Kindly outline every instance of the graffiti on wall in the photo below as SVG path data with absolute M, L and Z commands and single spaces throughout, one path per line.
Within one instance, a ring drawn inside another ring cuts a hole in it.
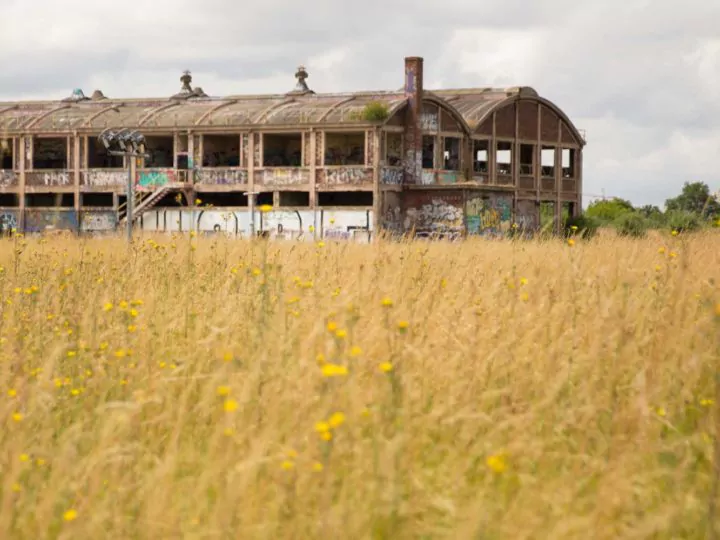
M 309 172 L 306 170 L 298 168 L 273 168 L 260 171 L 259 170 L 261 183 L 267 185 L 293 185 L 309 183 Z
M 118 171 L 90 170 L 82 174 L 82 181 L 83 185 L 102 187 L 107 187 L 123 185 L 128 181 L 128 172 Z
M 508 231 L 512 224 L 512 197 L 507 195 L 502 195 L 485 199 L 478 197 L 468 200 L 466 206 L 466 216 L 467 230 L 468 234 L 477 234 L 488 235 L 501 234 Z
M 423 169 L 421 176 L 421 185 L 431 185 L 435 183 L 436 175 L 434 171 L 430 170 Z
M 17 175 L 13 171 L 5 170 L 0 170 L 0 187 L 7 187 L 14 186 L 18 184 L 18 179 Z
M 198 169 L 196 172 L 196 183 L 219 185 L 242 185 L 248 183 L 248 175 L 247 170 L 235 169 L 224 169 L 220 170 L 216 169 Z
M 71 185 L 71 175 L 67 172 L 57 171 L 47 172 L 31 171 L 26 173 L 26 184 L 32 186 L 66 186 Z
M 139 188 L 150 189 L 164 186 L 175 181 L 175 173 L 171 170 L 163 170 L 159 171 L 142 171 L 137 174 L 137 184 Z
M 417 231 L 444 232 L 460 232 L 463 228 L 463 216 L 462 209 L 444 199 L 433 197 L 430 202 L 419 207 L 412 207 L 407 209 L 403 227 L 407 230 L 414 228 Z
M 438 184 L 454 184 L 461 180 L 461 173 L 456 171 L 443 171 L 438 173 Z
M 540 212 L 539 205 L 534 202 L 536 201 L 526 200 L 517 201 L 516 222 L 521 229 L 528 230 L 535 230 L 539 228 L 540 224 Z
M 42 232 L 48 230 L 76 230 L 78 225 L 76 212 L 73 210 L 26 210 L 25 215 L 25 230 L 28 232 Z
M 398 185 L 402 184 L 403 176 L 403 172 L 401 168 L 381 167 L 381 184 L 388 185 Z
M 425 112 L 420 115 L 421 127 L 422 130 L 434 131 L 438 130 L 438 113 L 429 113 Z
M 96 211 L 92 212 L 83 212 L 81 215 L 81 231 L 111 231 L 115 229 L 117 224 L 117 217 L 115 212 L 111 211 L 103 211 L 101 212 Z
M 360 184 L 372 182 L 372 175 L 369 169 L 362 167 L 343 167 L 339 168 L 333 168 L 325 169 L 327 184 Z
M 0 212 L 0 232 L 6 232 L 11 231 L 18 228 L 18 214 L 14 211 L 10 211 L 4 210 Z

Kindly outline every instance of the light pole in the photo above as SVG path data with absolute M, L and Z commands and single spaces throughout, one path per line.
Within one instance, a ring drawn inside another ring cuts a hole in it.
M 104 130 L 98 137 L 99 141 L 103 144 L 110 155 L 122 156 L 126 157 L 128 170 L 126 204 L 127 236 L 127 241 L 131 242 L 132 238 L 133 218 L 134 191 L 133 172 L 132 161 L 139 157 L 150 157 L 145 152 L 145 139 L 143 135 L 137 131 L 124 128 L 118 131 L 109 129 Z
M 252 240 L 255 236 L 254 215 L 255 197 L 259 192 L 254 192 L 247 191 L 242 194 L 248 196 L 249 207 L 250 217 L 250 234 Z

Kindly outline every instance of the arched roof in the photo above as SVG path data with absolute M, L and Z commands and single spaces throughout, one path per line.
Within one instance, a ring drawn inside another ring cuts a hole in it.
M 476 131 L 490 116 L 494 112 L 512 103 L 520 101 L 533 101 L 544 105 L 563 120 L 571 131 L 578 144 L 585 145 L 585 139 L 569 118 L 557 105 L 542 97 L 533 89 L 529 87 L 514 87 L 506 89 L 469 89 L 430 91 L 431 94 L 439 97 L 456 109 L 465 120 L 471 132 Z
M 382 102 L 392 114 L 407 102 L 405 94 L 394 92 L 366 92 L 368 93 L 241 96 L 231 96 L 224 98 L 204 98 L 187 100 L 150 99 L 81 101 L 76 103 L 54 102 L 0 103 L 0 131 L 19 132 L 96 131 L 111 127 L 156 129 L 181 127 L 191 129 L 212 126 L 250 127 L 255 126 L 279 126 L 368 124 L 362 113 L 369 102 Z

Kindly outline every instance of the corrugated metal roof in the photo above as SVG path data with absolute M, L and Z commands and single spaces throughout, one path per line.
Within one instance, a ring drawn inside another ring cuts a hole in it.
M 111 127 L 130 127 L 163 128 L 209 126 L 328 124 L 366 123 L 362 116 L 363 108 L 372 101 L 383 102 L 391 112 L 406 102 L 405 94 L 394 92 L 366 92 L 350 94 L 314 94 L 292 95 L 238 96 L 184 100 L 159 99 L 82 101 L 75 103 L 57 102 L 0 103 L 0 130 L 13 131 L 47 131 L 96 130 Z

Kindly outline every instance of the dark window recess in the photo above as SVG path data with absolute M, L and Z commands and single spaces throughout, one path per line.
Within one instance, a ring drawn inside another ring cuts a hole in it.
M 19 207 L 19 198 L 17 194 L 9 193 L 0 193 L 0 207 Z
M 308 207 L 310 204 L 310 192 L 294 191 L 279 191 L 280 206 L 286 206 Z
M 210 206 L 219 208 L 230 207 L 248 207 L 248 196 L 243 194 L 242 192 L 203 192 L 196 195 L 201 201 L 200 207 Z
M 0 139 L 0 169 L 10 170 L 13 169 L 13 155 L 14 143 L 13 139 Z
M 35 138 L 33 142 L 33 169 L 67 169 L 67 138 Z
M 110 155 L 104 146 L 104 145 L 99 142 L 96 137 L 88 137 L 88 168 L 124 168 L 124 163 L 123 156 Z
M 528 144 L 521 144 L 520 149 L 520 175 L 530 175 L 534 174 L 535 150 L 535 146 Z
M 172 168 L 174 163 L 173 156 L 173 147 L 174 145 L 172 136 L 146 136 L 145 141 L 146 153 L 151 156 L 145 159 L 145 168 Z
M 81 205 L 84 207 L 113 207 L 113 193 L 81 193 Z
M 161 197 L 159 201 L 153 206 L 158 207 L 183 207 L 188 206 L 184 195 L 180 193 L 174 192 L 176 193 L 170 192 Z
M 443 168 L 446 170 L 450 170 L 455 171 L 460 170 L 460 161 L 461 139 L 453 137 L 446 137 L 444 140 L 443 163 Z
M 71 193 L 64 193 L 60 195 L 59 206 L 62 207 L 70 208 L 74 207 L 75 199 L 75 195 Z
M 34 194 L 26 194 L 26 207 L 56 207 L 56 195 L 51 193 L 36 193 Z
M 302 135 L 299 133 L 295 134 L 263 134 L 263 166 L 268 167 L 300 167 L 302 163 Z
M 240 154 L 239 149 L 240 135 L 204 135 L 203 140 L 203 154 L 202 167 L 240 167 Z
M 268 205 L 273 206 L 274 201 L 273 200 L 273 192 L 265 192 L 259 193 L 256 197 L 256 206 Z
M 318 206 L 373 206 L 373 193 L 368 191 L 340 191 L 336 192 L 318 192 Z
M 422 169 L 434 169 L 435 140 L 435 136 L 422 136 Z
M 327 132 L 325 136 L 326 149 L 325 154 L 325 165 L 363 165 L 365 162 L 365 132 L 353 133 L 339 133 Z

